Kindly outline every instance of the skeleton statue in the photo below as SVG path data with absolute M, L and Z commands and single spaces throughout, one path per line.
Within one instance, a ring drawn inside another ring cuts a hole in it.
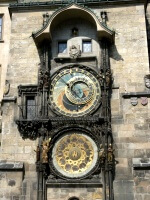
M 49 146 L 50 144 L 51 138 L 48 139 L 44 141 L 43 140 L 42 149 L 42 163 L 48 163 L 48 152 L 50 148 Z
M 40 149 L 39 145 L 38 145 L 36 150 L 34 150 L 36 153 L 36 162 L 40 161 Z
M 101 164 L 102 163 L 104 163 L 105 159 L 105 153 L 102 143 L 100 146 L 99 156 Z

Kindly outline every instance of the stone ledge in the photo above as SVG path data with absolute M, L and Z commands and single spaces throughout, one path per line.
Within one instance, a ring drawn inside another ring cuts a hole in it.
M 21 162 L 7 161 L 1 160 L 0 163 L 0 170 L 9 170 L 13 171 L 14 170 L 19 171 L 23 171 L 24 170 L 24 166 L 23 162 Z
M 15 96 L 4 96 L 2 100 L 2 103 L 7 102 L 15 102 L 16 104 L 17 97 Z
M 54 180 L 47 180 L 46 184 L 48 186 L 46 187 L 50 187 L 53 188 L 51 187 L 61 188 L 63 186 L 65 188 L 80 187 L 78 188 L 82 187 L 93 188 L 97 187 L 98 188 L 102 188 L 103 186 L 103 184 L 102 183 L 97 181 L 93 182 L 90 180 L 89 182 L 85 181 L 85 183 L 83 180 L 79 182 L 80 181 L 76 182 L 70 182 L 66 183 L 64 180 L 64 182 L 62 181 L 58 181 L 58 182 Z
M 150 92 L 131 92 L 129 93 L 122 93 L 122 97 L 125 98 L 138 97 L 150 97 Z
M 150 166 L 150 158 L 133 158 L 132 161 L 133 165 L 132 165 L 134 169 L 138 168 L 139 169 L 148 168 L 149 170 Z

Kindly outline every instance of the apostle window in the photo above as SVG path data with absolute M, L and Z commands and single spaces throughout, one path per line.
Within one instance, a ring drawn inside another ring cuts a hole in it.
M 83 53 L 88 53 L 92 52 L 92 44 L 91 40 L 83 40 L 82 43 L 82 49 Z
M 61 42 L 58 42 L 58 53 L 67 53 L 67 42 L 65 41 Z
M 3 16 L 4 15 L 0 14 L 0 42 L 2 39 L 2 35 L 3 23 Z

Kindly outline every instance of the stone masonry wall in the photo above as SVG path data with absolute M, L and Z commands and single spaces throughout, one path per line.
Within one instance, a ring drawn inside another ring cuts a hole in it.
M 32 32 L 38 30 L 42 25 L 42 13 L 16 13 L 12 15 L 11 37 L 10 50 L 10 60 L 8 68 L 7 77 L 10 83 L 10 91 L 7 96 L 11 97 L 18 96 L 18 85 L 37 84 L 38 67 L 40 62 L 38 52 L 32 37 Z M 3 113 L 2 118 L 2 135 L 0 153 L 0 160 L 20 161 L 24 162 L 25 174 L 20 190 L 16 194 L 16 198 L 25 199 L 36 199 L 37 180 L 37 176 L 35 164 L 35 154 L 34 150 L 36 149 L 37 142 L 29 140 L 23 140 L 18 131 L 15 121 L 19 116 L 19 111 L 18 106 L 20 103 L 20 99 L 18 98 L 16 103 L 12 102 L 4 102 L 2 108 Z M 1 190 L 4 197 L 9 199 L 14 197 L 12 196 L 15 195 L 11 193 L 8 184 L 8 190 L 5 194 L 4 186 L 6 189 L 6 185 L 2 185 Z M 8 198 L 8 192 L 10 196 Z
M 1 47 L 0 56 L 0 142 L 1 140 L 1 132 L 2 128 L 1 115 L 1 103 L 3 96 L 3 95 L 5 91 L 5 84 L 7 68 L 9 57 L 9 52 L 10 34 L 10 29 L 11 23 L 9 14 L 8 9 L 8 3 L 2 5 L 1 1 L 0 4 L 0 15 L 3 15 L 3 19 L 2 36 L 2 40 L 0 42 L 0 49 Z
M 114 185 L 115 200 L 146 200 L 150 199 L 150 195 L 148 190 L 149 186 L 149 181 L 144 182 L 146 190 L 141 189 L 142 196 L 137 188 L 136 176 L 140 177 L 142 174 L 138 176 L 138 172 L 133 171 L 132 164 L 132 158 L 141 158 L 144 156 L 149 156 L 150 150 L 150 126 L 149 122 L 150 114 L 150 99 L 146 106 L 141 105 L 141 101 L 139 98 L 137 106 L 132 106 L 129 99 L 122 99 L 122 93 L 129 92 L 136 92 L 147 91 L 144 84 L 144 77 L 149 71 L 145 16 L 143 6 L 123 6 L 121 7 L 111 7 L 95 9 L 93 10 L 100 18 L 100 11 L 105 9 L 108 13 L 108 26 L 114 29 L 116 33 L 115 40 L 115 44 L 111 46 L 110 53 L 110 61 L 114 79 L 114 88 L 112 94 L 111 106 L 112 112 L 112 126 L 115 146 L 116 171 Z M 10 58 L 7 75 L 7 78 L 10 82 L 10 89 L 9 96 L 18 96 L 17 88 L 20 84 L 24 85 L 29 84 L 37 84 L 37 77 L 40 60 L 37 49 L 32 37 L 32 32 L 38 30 L 42 25 L 42 14 L 46 12 L 36 12 L 13 13 L 12 18 L 10 53 Z M 15 120 L 18 116 L 18 105 L 20 100 L 18 98 L 16 103 L 12 102 L 4 103 L 3 106 L 2 143 L 0 149 L 0 156 L 2 160 L 20 161 L 25 163 L 25 173 L 22 185 L 17 194 L 18 198 L 27 199 L 36 199 L 36 184 L 37 180 L 35 166 L 35 152 L 37 141 L 23 140 L 18 132 Z M 50 198 L 50 196 L 58 195 L 59 197 L 64 194 L 64 200 L 70 197 L 67 195 L 69 190 L 57 189 L 48 188 L 48 199 L 56 200 L 56 198 Z M 87 200 L 87 196 L 80 195 L 81 200 Z M 8 187 L 9 193 L 9 197 L 12 197 L 9 185 Z M 69 195 L 73 195 L 74 191 L 71 189 Z M 94 195 L 92 200 L 99 199 Z M 76 195 L 80 190 L 75 189 Z M 95 191 L 91 191 L 90 195 L 94 194 Z M 139 179 L 138 185 L 143 180 Z M 143 172 L 147 177 L 147 171 Z M 3 196 L 7 196 L 5 192 L 3 192 Z M 3 184 L 1 190 L 5 191 L 3 188 Z M 50 15 L 52 11 L 48 11 Z
M 136 106 L 131 105 L 130 99 L 122 99 L 122 93 L 131 92 L 137 92 L 148 91 L 144 83 L 144 76 L 149 73 L 149 69 L 147 45 L 146 26 L 143 6 L 126 6 L 128 7 L 110 8 L 106 8 L 108 15 L 108 25 L 114 28 L 116 32 L 115 43 L 111 48 L 110 57 L 111 55 L 111 67 L 114 79 L 114 86 L 119 89 L 113 89 L 111 102 L 112 122 L 112 126 L 115 145 L 116 167 L 114 186 L 115 200 L 145 200 L 150 199 L 149 188 L 150 183 L 148 180 L 144 182 L 146 190 L 142 189 L 141 190 L 142 195 L 139 195 L 135 178 L 136 171 L 133 171 L 132 162 L 132 158 L 141 158 L 145 156 L 149 157 L 150 145 L 150 126 L 149 122 L 150 112 L 150 98 L 148 101 L 148 105 L 142 106 L 140 97 Z M 143 184 L 141 179 L 139 177 L 139 187 Z

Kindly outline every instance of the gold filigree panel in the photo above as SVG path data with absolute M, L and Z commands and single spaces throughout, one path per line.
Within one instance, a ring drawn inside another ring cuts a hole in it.
M 76 176 L 78 177 L 84 175 L 88 172 L 94 167 L 93 162 L 94 164 L 97 159 L 97 150 L 96 145 L 92 139 L 89 136 L 81 134 L 73 133 L 75 134 L 69 134 L 60 139 L 55 146 L 53 153 L 54 156 L 55 154 L 54 161 L 54 165 L 58 171 L 64 175 L 69 176 Z

